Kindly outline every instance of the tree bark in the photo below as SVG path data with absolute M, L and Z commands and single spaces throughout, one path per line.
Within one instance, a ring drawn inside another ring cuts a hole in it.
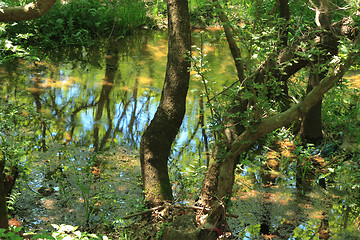
M 308 143 L 318 144 L 323 139 L 322 126 L 322 99 L 320 99 L 306 114 L 303 120 L 302 125 L 301 134 L 305 142 Z M 331 24 L 330 4 L 331 4 L 329 0 L 320 0 L 320 6 L 318 7 L 315 6 L 315 22 L 320 30 L 326 31 L 330 30 Z M 320 69 L 323 67 L 319 66 L 323 64 L 330 58 L 327 56 L 318 56 L 319 61 L 312 66 L 310 72 L 308 81 L 307 92 L 309 92 L 325 77 L 326 69 Z M 320 36 L 320 40 L 319 45 L 321 50 L 326 50 L 325 55 L 329 52 L 333 55 L 336 54 L 337 50 L 338 40 L 330 33 L 326 34 L 323 32 Z
M 306 113 L 304 118 L 303 119 L 301 133 L 306 143 L 311 143 L 316 144 L 320 142 L 323 138 L 322 127 L 322 99 L 320 99 L 318 103 L 317 103 Z M 310 92 L 319 82 L 319 81 L 325 77 L 324 74 L 321 74 L 310 72 L 308 81 L 307 92 Z
M 214 204 L 216 200 L 222 200 L 223 202 L 225 196 L 229 197 L 232 191 L 232 186 L 234 179 L 234 172 L 239 158 L 240 157 L 233 152 L 232 154 L 227 154 L 234 145 L 230 143 L 235 140 L 228 138 L 226 143 L 221 143 L 221 146 L 217 146 L 205 177 L 203 187 L 201 193 L 201 203 L 209 207 Z M 301 42 L 306 42 L 314 40 L 317 35 L 311 32 L 298 40 L 298 44 L 292 44 L 292 46 L 286 47 L 279 51 L 278 56 L 275 55 L 271 56 L 256 69 L 253 78 L 246 79 L 244 85 L 246 88 L 246 81 L 254 81 L 258 83 L 266 84 L 266 79 L 269 72 L 280 82 L 285 83 L 292 76 L 301 69 L 307 66 L 311 61 L 310 59 L 304 58 L 302 53 L 310 50 L 301 48 Z M 231 119 L 234 121 L 236 128 L 235 133 L 231 136 L 242 140 L 246 142 L 248 137 L 253 140 L 254 135 L 243 127 L 241 122 Z M 254 141 L 251 140 L 249 146 L 247 143 L 240 146 L 242 150 L 237 152 L 240 154 L 250 147 L 258 138 L 257 136 Z M 330 32 L 326 32 L 324 38 L 332 39 L 333 34 Z M 242 113 L 246 107 L 245 104 L 241 107 L 236 108 Z M 288 121 L 285 125 L 281 125 L 280 127 L 285 126 L 296 119 L 295 117 L 292 121 Z M 340 25 L 335 28 L 338 29 L 342 29 Z M 346 35 L 346 33 L 339 32 L 339 34 Z M 242 94 L 241 90 L 238 95 Z
M 299 118 L 304 116 L 323 96 L 327 91 L 331 89 L 338 80 L 342 78 L 349 68 L 353 60 L 352 58 L 356 54 L 350 54 L 347 60 L 335 67 L 333 74 L 325 78 L 306 95 L 302 101 L 294 105 L 287 110 L 271 117 L 263 119 L 258 123 L 248 128 L 239 136 L 235 140 L 232 145 L 229 153 L 222 155 L 222 158 L 211 161 L 208 171 L 206 174 L 201 194 L 201 198 L 205 206 L 210 207 L 219 201 L 229 197 L 232 191 L 234 180 L 234 172 L 237 161 L 237 156 L 248 149 L 261 137 L 281 127 L 286 126 Z M 358 37 L 353 45 L 358 45 L 360 42 L 360 37 Z M 224 172 L 220 172 L 220 165 Z
M 159 105 L 154 117 L 142 136 L 140 147 L 140 155 L 143 186 L 145 193 L 145 199 L 149 206 L 156 206 L 165 201 L 170 201 L 173 199 L 171 187 L 169 180 L 167 163 L 171 148 L 172 143 L 176 136 L 183 120 L 185 112 L 185 106 L 190 77 L 189 72 L 190 63 L 189 58 L 189 54 L 191 50 L 190 26 L 187 0 L 168 0 L 167 4 L 168 12 L 168 27 L 169 39 L 167 67 L 163 89 Z
M 33 2 L 28 4 L 24 6 L 8 7 L 4 7 L 0 9 L 0 22 L 17 21 L 32 20 L 38 18 L 42 16 L 55 4 L 56 0 L 37 0 Z
M 231 32 L 230 23 L 229 19 L 228 18 L 224 12 L 221 6 L 218 2 L 218 0 L 213 0 L 214 6 L 216 9 L 221 23 L 224 29 L 225 35 L 233 58 L 235 63 L 235 66 L 237 70 L 239 81 L 243 81 L 245 78 L 244 71 L 244 67 L 243 63 L 241 59 L 241 53 L 239 48 Z
M 5 172 L 4 174 L 5 160 L 4 154 L 1 150 L 0 153 L 0 228 L 3 228 L 8 229 L 9 225 L 8 224 L 7 205 L 6 201 L 7 193 L 6 194 L 4 183 L 5 185 Z
M 279 9 L 280 17 L 284 19 L 285 21 L 285 25 L 281 25 L 285 28 L 280 30 L 280 39 L 281 43 L 283 46 L 287 46 L 288 38 L 288 21 L 290 20 L 289 1 L 290 0 L 280 0 L 279 3 Z

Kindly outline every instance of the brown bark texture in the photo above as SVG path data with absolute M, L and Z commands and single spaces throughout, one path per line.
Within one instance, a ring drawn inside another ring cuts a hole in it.
M 325 77 L 326 73 L 326 68 L 322 69 L 321 65 L 325 63 L 329 60 L 329 56 L 335 55 L 337 53 L 338 39 L 330 32 L 323 34 L 331 28 L 331 23 L 330 4 L 329 0 L 320 0 L 319 7 L 315 6 L 315 21 L 318 27 L 324 31 L 319 35 L 320 40 L 319 43 L 320 49 L 324 51 L 325 55 L 318 57 L 319 61 L 312 66 L 310 72 L 308 80 L 307 92 L 309 92 Z M 305 115 L 303 119 L 301 133 L 305 143 L 310 143 L 317 144 L 323 139 L 322 128 L 322 99 L 320 99 Z
M 222 159 L 222 153 L 224 149 L 228 149 L 234 139 L 245 130 L 244 129 L 243 125 L 238 123 L 242 122 L 242 117 L 232 117 L 225 120 L 226 127 L 223 133 L 217 133 L 218 136 L 224 136 L 225 140 L 221 137 L 218 140 L 213 155 L 215 156 L 208 162 L 208 168 L 201 192 L 201 204 L 208 206 L 213 206 L 215 199 L 213 193 L 223 190 L 218 188 L 219 182 L 223 177 L 217 177 L 223 175 L 234 176 L 233 168 L 229 168 L 223 166 L 219 159 Z M 225 34 L 236 68 L 238 77 L 238 81 L 243 82 L 246 84 L 244 66 L 241 57 L 241 52 L 233 36 L 231 27 L 229 25 L 230 21 L 224 12 L 221 6 L 217 0 L 213 0 L 214 6 L 218 13 L 219 19 L 224 29 Z M 244 112 L 248 104 L 248 100 L 240 99 L 240 92 L 233 100 L 229 112 L 236 116 L 236 112 Z M 232 156 L 237 160 L 240 156 Z M 230 181 L 234 181 L 232 177 Z
M 323 138 L 322 129 L 322 116 L 321 112 L 322 110 L 322 99 L 320 99 L 305 115 L 303 119 L 302 125 L 301 134 L 303 138 L 306 143 L 311 143 L 316 144 L 320 142 Z M 310 92 L 319 82 L 319 81 L 325 77 L 324 74 L 310 73 L 308 83 L 307 92 Z
M 218 2 L 218 0 L 213 0 L 214 6 L 217 9 L 219 18 L 224 30 L 227 41 L 233 58 L 235 62 L 235 66 L 237 70 L 239 81 L 243 81 L 245 77 L 244 72 L 244 68 L 243 63 L 241 59 L 241 53 L 239 48 L 231 32 L 231 30 L 230 25 L 229 27 L 230 22 L 228 18 L 224 12 L 221 6 Z
M 42 16 L 55 4 L 56 0 L 37 0 L 24 6 L 8 7 L 4 7 L 0 9 L 0 22 L 18 21 L 31 20 L 38 18 Z
M 185 112 L 185 106 L 190 77 L 189 72 L 190 63 L 189 58 L 189 54 L 191 49 L 190 26 L 187 0 L 168 0 L 167 4 L 168 10 L 168 45 L 168 53 L 166 74 L 161 97 L 159 105 L 154 117 L 145 131 L 142 137 L 140 145 L 140 155 L 142 179 L 145 192 L 145 199 L 149 206 L 155 206 L 163 202 L 172 200 L 172 192 L 168 174 L 168 160 L 172 143 L 176 136 L 183 120 Z
M 0 153 L 0 228 L 3 228 L 8 229 L 9 226 L 8 223 L 7 206 L 6 201 L 7 193 L 5 189 L 5 172 L 4 174 L 5 161 L 4 154 L 1 150 Z
M 206 174 L 201 194 L 201 198 L 203 202 L 207 207 L 211 207 L 215 202 L 223 199 L 229 197 L 232 191 L 234 176 L 234 171 L 238 160 L 237 156 L 247 150 L 261 137 L 281 127 L 285 126 L 302 117 L 321 100 L 324 94 L 333 87 L 336 82 L 343 77 L 343 76 L 350 67 L 353 60 L 354 54 L 350 54 L 347 60 L 333 67 L 333 73 L 328 73 L 327 77 L 323 79 L 306 95 L 302 101 L 292 106 L 287 110 L 274 116 L 262 119 L 260 122 L 248 128 L 234 140 L 228 153 L 220 155 L 220 158 L 215 157 L 211 163 Z M 293 65 L 289 72 L 295 73 L 294 69 L 301 69 L 305 64 L 301 61 L 296 61 L 299 63 Z M 360 37 L 357 37 L 353 45 L 359 45 L 360 41 Z
M 234 178 L 234 172 L 239 160 L 239 156 L 250 147 L 259 138 L 267 134 L 280 127 L 285 126 L 300 118 L 320 101 L 322 97 L 345 72 L 349 67 L 349 58 L 345 64 L 331 67 L 336 70 L 336 75 L 328 76 L 320 82 L 322 87 L 316 87 L 314 91 L 309 90 L 307 96 L 301 102 L 290 107 L 285 108 L 283 112 L 272 117 L 263 119 L 259 118 L 259 122 L 254 124 L 249 128 L 245 129 L 239 121 L 233 123 L 231 127 L 236 128 L 229 131 L 233 133 L 230 146 L 228 136 L 225 144 L 220 141 L 220 148 L 215 149 L 214 153 L 206 174 L 201 192 L 201 203 L 210 208 L 216 201 L 224 201 L 231 195 Z M 265 84 L 269 74 L 280 83 L 286 84 L 289 78 L 301 69 L 309 65 L 315 65 L 316 62 L 303 56 L 313 45 L 302 45 L 305 43 L 316 42 L 318 48 L 327 49 L 333 57 L 338 49 L 333 45 L 338 43 L 336 36 L 342 36 L 354 41 L 354 45 L 359 45 L 358 32 L 353 24 L 351 17 L 342 20 L 332 25 L 332 30 L 319 32 L 318 28 L 311 31 L 289 46 L 285 46 L 281 49 L 275 52 L 254 71 L 251 77 L 244 79 L 243 85 L 246 89 L 248 81 Z M 257 104 L 250 102 L 246 103 L 239 97 L 234 97 L 241 101 L 232 110 L 239 110 L 242 114 L 242 109 L 246 109 L 251 105 Z M 282 14 L 285 19 L 288 17 L 285 9 Z M 322 63 L 330 58 L 320 60 Z M 319 33 L 322 37 L 319 43 Z M 282 1 L 283 5 L 288 2 Z M 240 96 L 243 91 L 239 91 Z
M 280 0 L 279 3 L 279 9 L 280 17 L 284 19 L 285 21 L 284 29 L 281 29 L 280 32 L 280 37 L 281 43 L 283 46 L 287 46 L 288 38 L 288 21 L 290 20 L 289 1 L 287 0 Z

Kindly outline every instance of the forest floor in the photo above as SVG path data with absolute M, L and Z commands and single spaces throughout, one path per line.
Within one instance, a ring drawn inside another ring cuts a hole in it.
M 27 230 L 40 231 L 54 231 L 52 224 L 65 224 L 73 226 L 79 226 L 81 230 L 92 232 L 101 232 L 105 234 L 109 232 L 117 232 L 132 221 L 122 221 L 122 217 L 143 209 L 143 201 L 141 185 L 140 165 L 137 152 L 122 147 L 102 154 L 96 154 L 95 159 L 101 163 L 100 168 L 92 167 L 94 158 L 90 150 L 77 148 L 61 149 L 55 146 L 45 153 L 39 153 L 33 167 L 26 177 L 19 180 L 14 191 L 14 204 L 11 208 L 11 218 L 10 222 L 14 225 L 23 225 Z
M 54 224 L 61 225 L 79 226 L 82 231 L 106 235 L 112 239 L 160 239 L 164 237 L 169 240 L 181 239 L 216 239 L 216 234 L 208 229 L 199 226 L 197 216 L 202 210 L 198 207 L 174 203 L 149 210 L 145 209 L 142 193 L 139 157 L 137 152 L 122 147 L 102 154 L 93 155 L 90 150 L 69 147 L 66 151 L 61 146 L 55 146 L 45 153 L 38 153 L 32 169 L 25 178 L 18 182 L 14 191 L 16 200 L 11 212 L 11 224 L 16 225 L 22 225 L 26 229 L 34 231 L 54 231 Z M 263 156 L 268 160 L 265 168 L 248 168 L 240 170 L 236 176 L 234 192 L 229 209 L 228 222 L 233 235 L 240 239 L 258 235 L 261 226 L 275 226 L 277 230 L 267 236 L 277 239 L 302 231 L 301 226 L 305 226 L 309 222 L 321 222 L 324 218 L 324 214 L 329 212 L 338 196 L 317 186 L 302 192 L 297 191 L 294 173 L 280 173 L 278 164 L 291 169 L 290 165 L 295 164 L 299 156 L 294 154 L 296 146 L 292 142 L 285 140 L 278 143 Z M 321 158 L 309 161 L 308 170 L 318 169 L 321 164 Z M 101 162 L 99 168 L 93 167 L 94 161 Z M 264 177 L 269 178 L 270 184 L 263 184 Z M 275 162 L 271 169 L 266 167 Z M 318 166 L 312 168 L 310 164 Z M 313 185 L 310 181 L 306 184 Z

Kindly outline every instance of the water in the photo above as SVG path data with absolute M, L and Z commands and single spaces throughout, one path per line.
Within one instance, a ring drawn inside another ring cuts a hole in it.
M 32 104 L 43 111 L 46 117 L 52 120 L 46 127 L 51 134 L 52 139 L 103 150 L 119 144 L 137 148 L 143 131 L 148 124 L 156 110 L 160 96 L 166 67 L 167 42 L 165 32 L 143 32 L 138 35 L 101 45 L 97 48 L 71 50 L 66 49 L 62 52 L 47 52 L 48 59 L 40 62 L 22 62 L 12 67 L 11 72 L 4 72 L 1 77 L 4 84 L 8 84 L 7 89 L 10 98 L 15 97 L 23 102 Z M 194 36 L 194 43 L 202 41 L 203 47 L 207 52 L 205 59 L 212 70 L 208 77 L 208 81 L 213 81 L 212 87 L 220 88 L 232 82 L 236 77 L 226 45 L 217 43 L 214 38 L 221 33 L 210 33 L 214 36 L 208 39 L 206 34 Z M 199 95 L 203 92 L 203 85 L 192 72 L 193 76 L 188 98 L 188 109 L 178 142 L 179 146 L 185 141 L 197 119 Z M 28 91 L 18 91 L 24 89 Z
M 26 160 L 32 164 L 32 169 L 26 172 L 27 179 L 20 181 L 15 191 L 21 193 L 15 206 L 17 216 L 28 226 L 38 228 L 50 229 L 49 223 L 69 223 L 81 226 L 96 226 L 106 221 L 110 224 L 119 222 L 120 217 L 138 211 L 142 206 L 140 179 L 138 155 L 131 149 L 137 149 L 143 132 L 155 113 L 160 97 L 166 66 L 167 43 L 165 32 L 145 31 L 127 38 L 98 45 L 88 49 L 64 49 L 58 52 L 47 52 L 48 59 L 37 62 L 22 61 L 1 69 L 0 75 L 3 86 L 3 93 L 10 102 L 16 100 L 35 107 L 41 114 L 39 126 L 35 133 L 44 143 L 48 151 L 40 152 Z M 229 220 L 234 231 L 245 239 L 251 239 L 259 233 L 260 223 L 267 220 L 273 228 L 287 227 L 300 239 L 310 239 L 320 224 L 322 213 L 329 212 L 328 217 L 334 236 L 342 236 L 341 226 L 346 225 L 349 236 L 359 236 L 358 205 L 348 207 L 345 199 L 359 195 L 350 195 L 359 189 L 351 190 L 345 180 L 324 194 L 322 189 L 315 189 L 300 196 L 296 192 L 295 166 L 296 160 L 290 160 L 288 168 L 277 180 L 277 187 L 267 189 L 262 187 L 260 169 L 261 156 L 254 156 L 248 161 L 253 161 L 237 177 L 231 211 L 240 218 Z M 199 167 L 205 165 L 205 150 L 200 128 L 196 128 L 202 103 L 203 84 L 197 72 L 191 71 L 192 78 L 187 101 L 187 112 L 170 159 L 170 163 L 185 166 L 180 174 L 185 178 L 205 170 Z M 193 42 L 195 48 L 202 49 L 206 55 L 202 60 L 207 65 L 203 67 L 210 70 L 206 75 L 209 86 L 219 92 L 229 85 L 237 78 L 228 48 L 221 36 L 221 32 L 194 33 Z M 104 170 L 99 181 L 95 183 L 90 167 L 96 161 L 103 163 Z M 352 160 L 342 166 L 344 171 L 353 173 L 358 165 Z M 48 196 L 41 195 L 38 191 L 41 187 L 55 191 Z M 195 194 L 186 188 L 179 188 L 190 198 Z M 195 198 L 181 201 L 191 204 Z M 193 188 L 202 183 L 189 183 Z M 264 197 L 269 195 L 269 201 L 264 204 Z M 327 209 L 321 206 L 324 202 L 326 198 Z M 194 53 L 194 57 L 200 57 L 199 53 Z M 94 157 L 94 150 L 100 153 Z M 43 145 L 39 145 L 36 149 L 42 149 Z M 339 193 L 335 189 L 347 191 Z M 350 209 L 348 214 L 344 209 Z

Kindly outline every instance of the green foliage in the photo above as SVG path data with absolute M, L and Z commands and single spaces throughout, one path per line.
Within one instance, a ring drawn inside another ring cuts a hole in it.
M 9 232 L 5 229 L 1 229 L 0 227 L 0 237 L 1 239 L 12 240 L 20 240 L 25 239 L 19 235 L 19 233 L 22 229 L 22 227 L 11 227 Z
M 4 152 L 6 160 L 8 166 L 13 166 L 20 167 L 20 169 L 25 167 L 27 161 L 26 157 L 35 147 L 38 140 L 35 132 L 38 125 L 37 122 L 40 116 L 36 112 L 33 106 L 28 106 L 30 105 L 20 103 L 16 101 L 11 102 L 6 100 L 1 97 L 0 100 L 0 149 Z
M 16 58 L 35 59 L 34 55 L 31 50 L 31 49 L 25 47 L 21 45 L 20 40 L 26 41 L 31 35 L 32 34 L 15 34 L 16 38 L 17 39 L 10 39 L 8 38 L 8 34 L 6 30 L 6 24 L 2 23 L 0 23 L 0 64 L 3 64 L 11 60 Z
M 320 238 L 317 235 L 316 237 L 316 232 L 318 225 L 319 220 L 313 220 L 313 219 L 309 221 L 306 224 L 296 227 L 293 232 L 293 237 L 296 239 L 312 240 L 316 240 Z
M 194 24 L 199 25 L 204 27 L 215 23 L 217 19 L 216 18 L 216 13 L 213 7 L 213 5 L 211 1 L 197 1 L 197 5 L 193 4 L 193 6 L 190 11 L 190 21 Z
M 49 145 L 47 152 L 39 152 L 33 153 L 32 157 L 35 159 L 32 168 L 32 174 L 24 181 L 19 181 L 18 186 L 22 194 L 18 197 L 17 206 L 26 204 L 32 206 L 36 200 L 39 194 L 43 194 L 41 189 L 48 189 L 52 191 L 52 195 L 44 197 L 60 204 L 54 206 L 54 213 L 66 220 L 68 224 L 73 224 L 84 228 L 89 227 L 100 226 L 109 229 L 124 227 L 128 222 L 120 218 L 129 213 L 143 210 L 144 204 L 141 194 L 141 188 L 135 184 L 139 182 L 138 172 L 134 172 L 133 165 L 127 166 L 123 155 L 118 155 L 119 150 L 106 153 L 108 154 L 96 154 L 90 149 L 71 146 L 65 146 L 58 144 Z M 97 169 L 94 168 L 96 161 L 102 164 L 98 167 L 105 170 L 100 175 Z M 64 208 L 74 209 L 75 212 L 60 212 Z M 133 161 L 137 163 L 136 159 L 130 159 Z M 118 164 L 124 164 L 120 168 Z
M 52 224 L 52 226 L 57 230 L 52 233 L 52 235 L 53 239 L 56 240 L 69 239 L 69 238 L 73 239 L 86 240 L 98 240 L 102 239 L 104 240 L 109 239 L 105 236 L 101 236 L 103 237 L 98 236 L 95 234 L 91 234 L 77 230 L 78 227 L 76 227 L 69 225 L 62 224 L 60 225 Z
M 259 225 L 261 224 L 256 224 L 254 225 L 250 225 L 246 227 L 246 231 L 247 231 L 250 237 L 258 236 L 260 231 L 261 226 Z
M 14 240 L 37 239 L 60 240 L 65 240 L 69 239 L 76 240 L 105 240 L 109 239 L 107 236 L 92 234 L 86 232 L 82 232 L 78 230 L 77 231 L 78 227 L 63 224 L 59 225 L 53 224 L 52 225 L 56 230 L 50 233 L 31 233 L 31 232 L 24 234 L 24 236 L 20 235 L 20 233 L 23 229 L 23 227 L 11 227 L 9 232 L 4 229 L 0 229 L 0 238 L 7 240 Z M 31 235 L 31 238 L 27 237 Z
M 161 0 L 157 0 L 155 1 L 146 1 L 146 5 L 149 10 L 152 14 L 154 18 L 166 18 L 167 12 L 167 6 L 166 1 Z
M 14 209 L 14 204 L 16 203 L 17 199 L 21 193 L 15 192 L 17 193 L 12 193 L 8 199 L 7 202 L 7 208 L 9 211 L 13 211 Z
M 155 239 L 161 239 L 163 234 L 164 234 L 164 231 L 167 226 L 171 226 L 171 223 L 163 222 L 160 227 L 156 233 Z
M 343 79 L 343 81 L 328 92 L 328 94 L 324 97 L 323 112 L 323 118 L 325 130 L 329 135 L 328 137 L 334 139 L 338 139 L 339 137 L 348 139 L 352 139 L 352 142 L 355 143 L 360 141 L 360 135 L 358 131 L 358 126 L 354 123 L 359 121 L 360 115 L 360 111 L 359 100 L 360 94 L 359 89 L 355 88 L 349 88 L 348 85 L 350 84 L 347 79 Z
M 353 157 L 347 156 L 349 157 L 343 156 L 344 159 L 337 164 L 331 169 L 332 171 L 331 178 L 336 182 L 331 187 L 334 192 L 342 197 L 342 201 L 341 203 L 344 208 L 350 208 L 353 214 L 358 213 L 360 209 L 360 167 L 356 162 L 358 158 L 358 154 L 354 154 Z
M 178 201 L 182 201 L 189 202 L 195 199 L 201 188 L 201 185 L 203 181 L 206 170 L 206 166 L 196 166 L 191 164 L 186 166 L 179 166 L 177 162 L 177 164 L 171 164 L 171 169 L 170 176 L 173 183 L 173 187 L 174 193 Z
M 114 37 L 122 37 L 129 32 L 146 23 L 149 23 L 149 19 L 146 16 L 146 11 L 144 3 L 139 0 L 128 0 L 119 2 L 90 0 L 72 0 L 68 1 L 57 1 L 47 14 L 35 20 L 13 24 L 8 24 L 6 29 L 13 39 L 20 33 L 25 34 L 30 33 L 29 38 L 26 42 L 37 46 L 51 48 L 67 45 L 89 45 L 94 44 L 94 39 Z

